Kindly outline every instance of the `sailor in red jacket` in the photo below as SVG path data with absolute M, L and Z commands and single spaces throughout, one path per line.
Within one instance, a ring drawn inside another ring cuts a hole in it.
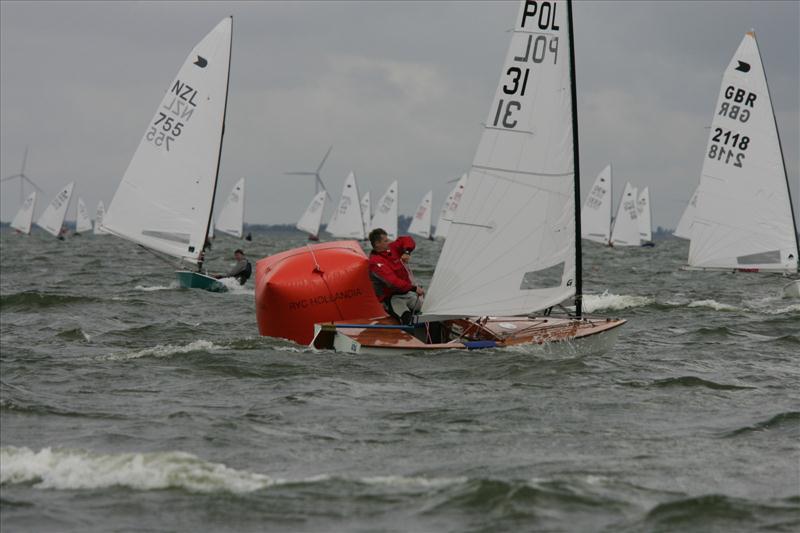
M 377 297 L 391 315 L 397 318 L 404 324 L 410 324 L 412 315 L 421 310 L 424 291 L 422 287 L 415 285 L 405 264 L 401 259 L 403 253 L 409 253 L 415 249 L 415 243 L 412 237 L 402 236 L 394 241 L 390 241 L 385 230 L 377 228 L 370 232 L 369 239 L 373 249 L 369 258 L 370 277 Z

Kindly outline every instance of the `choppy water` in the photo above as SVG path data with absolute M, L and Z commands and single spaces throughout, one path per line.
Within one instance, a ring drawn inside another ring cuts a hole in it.
M 584 245 L 588 310 L 629 319 L 614 350 L 600 357 L 555 359 L 501 350 L 385 357 L 317 353 L 284 341 L 257 336 L 252 285 L 222 295 L 174 288 L 171 267 L 144 251 L 112 237 L 80 236 L 61 243 L 47 236 L 17 237 L 4 228 L 1 238 L 0 317 L 0 525 L 3 531 L 750 531 L 798 531 L 800 525 L 800 301 L 779 298 L 780 277 L 680 272 L 688 247 L 683 241 L 664 241 L 654 249 L 611 249 Z M 252 259 L 305 243 L 301 235 L 262 233 L 246 248 Z M 417 275 L 428 282 L 440 245 L 423 241 L 414 257 Z M 238 241 L 218 237 L 209 267 L 222 271 Z

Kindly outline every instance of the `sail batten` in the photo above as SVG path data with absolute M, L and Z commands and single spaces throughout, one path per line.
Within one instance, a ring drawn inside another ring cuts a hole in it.
M 569 26 L 566 1 L 555 1 L 545 16 L 533 18 L 525 2 L 521 3 L 503 69 L 461 198 L 454 216 L 423 307 L 423 316 L 427 319 L 450 316 L 526 315 L 575 297 L 577 267 L 575 233 L 576 168 Z M 534 23 L 545 31 L 530 31 Z
M 228 17 L 220 22 L 189 54 L 152 117 L 105 215 L 103 229 L 153 250 L 192 262 L 198 262 L 209 230 L 219 167 L 227 97 L 231 49 L 232 18 Z M 163 237 L 176 234 L 189 235 L 188 243 Z

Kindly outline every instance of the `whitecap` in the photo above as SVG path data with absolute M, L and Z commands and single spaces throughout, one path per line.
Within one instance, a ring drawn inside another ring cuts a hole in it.
M 210 341 L 200 339 L 192 342 L 186 345 L 158 345 L 135 352 L 114 354 L 101 357 L 101 359 L 108 360 L 126 360 L 135 359 L 143 357 L 167 357 L 178 354 L 182 354 L 197 351 L 212 351 L 224 349 Z
M 621 295 L 611 294 L 606 289 L 601 295 L 583 294 L 583 308 L 585 312 L 591 313 L 601 309 L 614 310 L 620 310 L 635 307 L 641 307 L 649 305 L 656 301 L 652 297 L 632 295 Z
M 236 493 L 246 493 L 256 491 L 273 485 L 277 481 L 267 475 L 229 468 L 223 464 L 205 461 L 189 453 L 177 451 L 163 452 L 103 454 L 82 450 L 44 448 L 37 453 L 26 447 L 0 447 L 0 485 L 32 483 L 34 488 L 65 490 L 94 489 L 118 486 L 139 490 L 159 490 L 174 488 L 203 493 L 222 491 Z
M 169 285 L 165 286 L 150 286 L 138 285 L 133 288 L 136 290 L 148 292 L 166 290 L 170 290 L 178 288 L 177 282 L 174 282 Z
M 716 301 L 712 299 L 704 300 L 693 301 L 688 304 L 688 308 L 692 308 L 705 307 L 719 311 L 737 311 L 740 309 L 732 305 L 721 303 Z

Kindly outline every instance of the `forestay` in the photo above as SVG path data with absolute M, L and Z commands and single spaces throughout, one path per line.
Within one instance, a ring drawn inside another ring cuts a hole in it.
M 39 226 L 56 237 L 60 234 L 73 190 L 74 182 L 71 182 L 61 190 L 51 202 L 40 216 L 36 223 Z
M 442 209 L 435 231 L 434 237 L 438 239 L 443 239 L 447 237 L 450 225 L 463 196 L 468 177 L 466 172 L 458 181 L 449 195 Z
M 638 216 L 637 203 L 638 193 L 637 189 L 628 182 L 625 186 L 618 208 L 617 214 L 615 218 L 611 241 L 614 246 L 639 246 L 640 242 Z
M 637 216 L 639 232 L 639 237 L 641 241 L 648 242 L 652 241 L 651 214 L 649 188 L 645 187 L 638 195 L 637 202 Z
M 312 199 L 308 207 L 298 222 L 296 226 L 300 230 L 308 233 L 312 236 L 317 237 L 318 235 L 326 200 L 328 195 L 327 191 L 323 189 L 316 194 Z
M 242 238 L 243 232 L 244 210 L 245 178 L 240 178 L 233 187 L 216 221 L 216 229 L 222 232 L 238 238 Z
M 796 271 L 798 263 L 797 237 L 790 200 L 787 177 L 774 114 L 761 59 L 754 32 L 747 32 L 724 74 L 705 153 L 689 250 L 689 265 L 693 267 L 774 271 Z
M 464 316 L 523 315 L 561 303 L 574 295 L 576 283 L 575 220 L 575 171 L 569 33 L 566 1 L 549 2 L 522 2 L 501 76 L 469 174 L 463 196 L 453 219 L 423 307 L 424 319 Z
M 371 216 L 371 196 L 368 190 L 363 196 L 360 202 L 360 206 L 362 214 L 362 218 L 364 227 L 364 233 L 366 237 L 371 230 L 371 224 L 370 226 Z
M 699 188 L 699 185 L 695 190 L 680 219 L 676 228 L 673 234 L 676 237 L 687 239 L 691 239 L 691 228 L 693 224 L 696 209 L 696 205 Z
M 92 230 L 92 223 L 85 204 L 82 198 L 78 197 L 76 213 L 76 233 L 83 233 Z
M 581 214 L 581 235 L 583 239 L 605 244 L 609 244 L 610 236 L 612 192 L 612 168 L 609 163 L 596 178 L 583 206 Z
M 10 224 L 12 228 L 22 233 L 26 234 L 30 233 L 36 198 L 36 191 L 33 191 L 26 199 Z
M 102 227 L 105 210 L 104 204 L 102 200 L 98 204 L 96 211 L 94 226 L 94 233 L 95 235 L 107 233 Z
M 371 228 L 381 228 L 385 230 L 390 240 L 396 240 L 398 233 L 398 183 L 396 179 L 390 185 L 386 192 L 381 196 L 376 205 L 374 214 L 371 221 Z
M 421 201 L 415 213 L 408 230 L 409 233 L 420 236 L 424 238 L 429 238 L 431 234 L 431 219 L 432 197 L 433 191 L 428 191 Z
M 360 198 L 354 173 L 350 172 L 345 181 L 339 203 L 326 229 L 333 236 L 341 238 L 349 238 L 361 240 L 365 239 L 363 222 L 360 205 Z
M 226 102 L 231 46 L 232 18 L 225 18 L 193 49 L 170 85 L 150 122 L 110 204 L 103 225 L 105 230 L 154 250 L 197 263 L 209 230 L 221 148 Z

